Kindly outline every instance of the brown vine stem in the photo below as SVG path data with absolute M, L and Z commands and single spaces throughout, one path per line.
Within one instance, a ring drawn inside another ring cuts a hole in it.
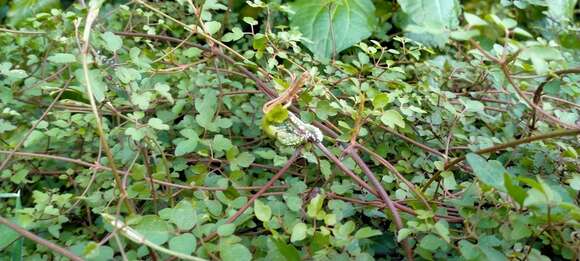
M 190 158 L 192 159 L 188 159 L 188 162 L 196 163 L 197 162 L 212 163 L 229 164 L 229 160 L 220 159 L 200 158 Z M 250 166 L 267 169 L 275 171 L 277 171 L 280 169 L 275 167 L 263 164 L 257 163 L 251 163 Z M 290 171 L 286 172 L 289 173 L 293 175 L 300 176 L 301 174 L 297 172 Z
M 555 124 L 571 129 L 580 129 L 580 126 L 571 124 L 565 123 L 561 121 L 557 118 L 549 113 L 545 111 L 539 106 L 535 103 L 529 100 L 521 90 L 511 76 L 508 66 L 504 64 L 500 64 L 501 69 L 509 83 L 514 87 L 514 89 L 520 97 L 522 99 L 530 106 L 533 108 L 534 112 L 537 112 L 544 116 L 547 120 Z
M 6 33 L 19 34 L 37 35 L 41 34 L 45 34 L 47 32 L 37 31 L 25 31 L 15 30 L 4 28 L 0 28 L 0 32 Z
M 318 147 L 323 153 L 326 157 L 335 163 L 338 168 L 350 177 L 357 183 L 372 194 L 376 196 L 380 195 L 369 185 L 349 169 L 331 152 L 322 144 L 320 143 L 314 143 L 314 145 Z
M 231 217 L 227 219 L 226 224 L 232 223 L 241 215 L 253 204 L 256 199 L 266 192 L 269 188 L 273 186 L 276 181 L 281 178 L 292 165 L 296 161 L 300 155 L 301 148 L 299 146 L 294 152 L 291 157 L 290 157 L 282 168 L 257 192 L 249 199 L 247 203 L 235 212 Z M 202 241 L 207 242 L 218 236 L 217 232 L 213 232 L 205 237 Z
M 53 155 L 37 153 L 25 152 L 15 152 L 14 156 L 29 157 L 49 159 L 72 163 L 94 169 L 98 171 L 111 171 L 111 168 L 105 166 L 94 164 L 80 160 L 71 158 Z M 222 191 L 226 190 L 225 188 L 200 186 L 184 185 L 171 183 L 164 181 L 153 179 L 153 182 L 158 184 L 184 189 L 196 190 L 215 191 Z M 262 188 L 258 186 L 242 186 L 240 187 L 234 187 L 234 189 L 239 190 L 257 190 Z M 272 186 L 272 188 L 281 189 L 287 188 L 287 186 Z M 12 151 L 6 151 L 0 150 L 0 154 L 8 154 Z M 130 174 L 125 171 L 119 170 L 120 174 L 126 175 Z M 149 177 L 144 177 L 145 179 L 149 179 Z
M 74 261 L 83 261 L 83 259 L 65 248 L 64 248 L 45 239 L 40 237 L 33 233 L 26 230 L 18 225 L 13 223 L 4 217 L 0 216 L 0 224 L 5 225 L 18 233 L 24 237 L 33 241 L 38 244 L 42 245 L 53 251 Z
M 540 113 L 548 121 L 554 124 L 562 126 L 571 129 L 580 129 L 580 126 L 576 125 L 572 125 L 561 121 L 557 118 L 544 110 L 536 104 L 528 99 L 517 83 L 516 83 L 511 75 L 508 65 L 517 55 L 521 50 L 515 54 L 508 60 L 504 58 L 502 59 L 495 57 L 485 50 L 476 42 L 476 41 L 472 40 L 469 42 L 477 49 L 487 58 L 498 65 L 502 71 L 505 77 L 521 99 L 523 99 L 528 105 L 532 107 L 534 111 Z
M 538 102 L 542 94 L 544 86 L 556 77 L 555 76 L 555 75 L 560 76 L 568 74 L 579 74 L 580 72 L 580 68 L 570 68 L 572 69 L 567 69 L 555 71 L 554 74 L 546 78 L 546 80 L 541 83 L 538 87 L 534 93 L 534 102 Z
M 516 140 L 495 146 L 488 148 L 476 151 L 473 153 L 480 154 L 485 154 L 494 152 L 517 146 L 523 144 L 531 143 L 531 142 L 548 139 L 567 136 L 575 136 L 580 134 L 580 129 L 572 129 L 570 130 L 560 130 L 538 135 L 528 137 Z M 444 170 L 447 170 L 466 159 L 466 156 L 461 156 L 450 161 L 444 166 Z M 433 175 L 422 189 L 423 192 L 429 187 L 431 183 L 440 177 L 442 170 Z
M 327 192 L 326 195 L 331 199 L 338 199 L 356 204 L 373 206 L 380 208 L 385 208 L 387 207 L 384 202 L 380 200 L 370 201 L 365 201 L 358 199 L 351 198 L 338 195 L 332 192 Z M 463 218 L 457 216 L 445 215 L 435 214 L 436 219 L 444 219 L 451 223 L 463 223 Z M 408 213 L 412 215 L 416 215 L 416 213 L 410 209 L 406 208 L 397 208 L 403 212 Z M 404 203 L 404 201 L 394 201 L 395 204 L 399 204 Z M 447 210 L 456 213 L 456 209 L 449 209 Z
M 8 154 L 6 158 L 0 165 L 0 172 L 4 169 L 13 156 L 16 151 L 20 149 L 20 148 L 28 138 L 33 131 L 35 130 L 38 125 L 49 113 L 55 105 L 59 100 L 62 95 L 67 88 L 69 84 L 73 78 L 70 78 L 65 82 L 63 86 L 54 99 L 41 116 L 32 126 L 24 136 L 15 146 L 12 150 L 10 154 Z
M 401 134 L 394 130 L 390 128 L 384 126 L 380 124 L 376 125 L 382 129 L 398 137 L 403 140 L 416 146 L 422 149 L 427 152 L 445 159 L 446 155 L 428 146 L 414 140 L 402 134 Z
M 504 90 L 488 90 L 484 91 L 475 91 L 467 93 L 453 93 L 458 96 L 463 96 L 475 94 L 490 94 L 494 95 L 501 94 L 506 94 L 508 93 Z M 567 106 L 575 107 L 580 109 L 580 105 L 561 98 L 556 97 L 547 95 L 542 95 L 542 98 L 544 98 L 552 100 L 558 103 L 561 103 Z M 535 92 L 524 91 L 523 93 L 528 96 L 533 96 Z M 512 76 L 512 78 L 516 78 L 514 77 Z M 509 104 L 512 105 L 514 104 Z
M 136 212 L 131 201 L 127 196 L 127 193 L 123 186 L 121 178 L 116 167 L 115 160 L 107 141 L 107 137 L 103 129 L 102 120 L 98 110 L 94 95 L 93 94 L 93 88 L 89 71 L 88 59 L 90 43 L 90 37 L 92 29 L 92 26 L 99 13 L 100 5 L 90 7 L 87 15 L 82 39 L 84 43 L 80 54 L 84 77 L 85 84 L 92 111 L 94 115 L 97 128 L 96 128 L 100 138 L 100 141 L 107 157 L 110 168 L 115 180 L 115 182 L 120 192 L 120 197 L 124 201 L 128 211 L 132 214 Z
M 555 75 L 557 76 L 561 76 L 567 74 L 576 74 L 580 73 L 580 68 L 570 68 L 572 69 L 568 69 L 556 71 L 551 75 L 544 80 L 537 88 L 534 93 L 533 100 L 532 98 L 533 103 L 537 105 L 540 102 L 542 95 L 543 90 L 546 84 L 552 81 Z M 530 125 L 530 129 L 534 130 L 535 129 L 536 119 L 536 112 L 535 107 L 532 113 L 532 120 Z
M 374 174 L 362 159 L 356 152 L 350 153 L 350 155 L 363 171 L 367 177 L 371 182 L 378 192 L 380 197 L 386 205 L 393 216 L 394 222 L 397 229 L 396 234 L 403 228 L 403 224 L 401 218 L 397 209 L 381 184 Z M 412 248 L 410 246 L 407 239 L 403 239 L 401 243 L 406 252 L 407 260 L 414 260 Z
M 368 148 L 362 145 L 357 146 L 362 149 L 369 154 L 378 161 L 390 171 L 400 180 L 408 186 L 420 199 L 427 208 L 431 210 L 431 207 L 424 195 L 409 181 L 400 173 L 397 170 L 392 164 L 383 158 L 379 155 Z

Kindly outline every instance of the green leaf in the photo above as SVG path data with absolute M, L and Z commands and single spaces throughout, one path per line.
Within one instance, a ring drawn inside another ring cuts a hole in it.
M 292 230 L 291 238 L 290 241 L 293 242 L 299 241 L 305 239 L 307 234 L 307 225 L 304 223 L 300 222 L 296 224 L 295 224 Z
M 182 156 L 189 153 L 194 152 L 197 147 L 198 141 L 197 139 L 186 139 L 188 140 L 183 140 L 178 143 L 176 147 L 174 152 L 176 157 L 177 156 Z
M 183 55 L 188 58 L 196 58 L 200 56 L 203 52 L 201 49 L 194 47 L 190 47 L 192 48 L 189 48 L 184 51 L 183 50 Z
M 173 229 L 171 225 L 165 221 L 156 216 L 150 215 L 143 217 L 140 221 L 134 228 L 140 233 L 148 240 L 155 244 L 160 245 L 168 241 L 170 236 L 173 231 Z
M 482 157 L 477 154 L 473 153 L 469 153 L 466 157 L 467 161 L 472 168 L 475 174 L 483 183 L 501 191 L 506 191 L 504 184 L 504 173 L 507 172 L 501 163 L 497 161 L 493 160 L 488 162 Z
M 46 136 L 44 133 L 38 130 L 33 130 L 23 144 L 24 147 L 29 147 L 45 140 Z
M 447 221 L 443 219 L 441 219 L 436 223 L 434 227 L 436 232 L 448 243 L 451 243 L 449 235 L 449 225 Z
M 173 251 L 189 255 L 195 251 L 196 245 L 196 238 L 193 234 L 189 233 L 186 233 L 172 238 L 169 242 L 169 248 Z
M 174 100 L 170 92 L 170 86 L 164 83 L 157 83 L 154 88 L 157 92 L 158 93 L 166 99 L 172 104 L 174 103 Z
M 248 152 L 242 152 L 233 160 L 230 163 L 232 167 L 232 169 L 239 169 L 240 167 L 244 168 L 248 167 L 254 162 L 255 158 L 256 157 L 252 154 Z
M 151 64 L 153 62 L 146 56 L 145 55 L 141 55 L 141 49 L 140 49 L 136 47 L 132 47 L 129 52 L 130 57 L 132 62 L 137 66 L 142 69 L 143 69 L 147 70 L 151 68 Z
M 552 60 L 559 60 L 563 59 L 563 58 L 559 50 L 554 47 L 542 46 L 534 46 L 527 48 L 523 51 L 519 57 L 525 60 L 531 60 L 532 64 L 533 64 L 537 74 L 542 75 L 546 74 L 549 68 L 548 67 L 547 61 Z
M 217 231 L 218 235 L 223 237 L 231 235 L 235 232 L 236 226 L 235 224 L 231 223 L 227 224 L 220 225 L 217 229 Z
M 468 260 L 474 260 L 478 258 L 481 254 L 479 248 L 475 245 L 466 240 L 461 240 L 458 245 L 461 253 L 464 258 Z
M 309 217 L 318 219 L 319 215 L 320 211 L 321 212 L 325 197 L 320 193 L 310 201 L 310 202 L 307 207 L 307 214 Z
M 255 215 L 258 219 L 259 220 L 263 222 L 267 222 L 271 219 L 272 211 L 270 207 L 259 200 L 255 200 L 254 205 L 254 213 Z
M 178 142 L 175 150 L 175 154 L 176 156 L 180 156 L 193 152 L 197 147 L 199 139 L 198 134 L 192 129 L 185 129 L 180 131 L 181 135 L 187 138 L 186 140 L 182 140 Z
M 533 38 L 533 35 L 531 34 L 527 31 L 519 27 L 518 27 L 513 30 L 514 34 L 523 36 L 529 38 Z
M 287 204 L 289 209 L 296 212 L 300 210 L 302 206 L 302 200 L 300 197 L 296 196 L 289 196 L 286 198 L 286 202 Z
M 484 26 L 489 24 L 484 20 L 479 17 L 479 16 L 466 12 L 464 12 L 464 17 L 467 22 L 469 26 Z
M 3 119 L 0 119 L 0 134 L 4 133 L 5 132 L 11 131 L 17 128 L 18 127 L 14 125 L 7 121 Z
M 68 53 L 55 53 L 47 58 L 49 61 L 57 64 L 61 64 L 72 63 L 76 62 L 76 56 L 73 55 Z
M 214 122 L 214 115 L 216 111 L 217 107 L 217 94 L 212 91 L 203 96 L 203 99 L 196 99 L 195 104 L 196 109 L 199 113 L 195 119 L 198 124 L 204 128 L 210 131 L 214 132 L 218 131 L 220 127 L 222 128 L 226 128 L 230 126 L 231 122 L 228 124 L 221 125 L 219 121 L 220 117 L 216 117 Z
M 457 188 L 457 183 L 454 176 L 453 172 L 449 171 L 442 171 L 441 173 L 441 177 L 443 177 L 443 185 L 445 189 L 452 190 Z
M 420 247 L 425 249 L 427 250 L 434 251 L 445 246 L 446 245 L 445 241 L 442 240 L 436 236 L 432 234 L 429 234 L 424 237 L 421 240 L 419 244 Z
M 571 188 L 577 191 L 580 191 L 580 175 L 576 174 L 574 176 L 568 180 L 569 183 Z M 1 130 L 0 132 L 1 134 Z
M 146 92 L 142 94 L 132 94 L 130 98 L 131 98 L 131 102 L 135 104 L 140 108 L 138 109 L 144 110 L 148 109 L 150 105 L 150 101 L 152 96 L 150 92 Z
M 105 41 L 105 45 L 104 47 L 108 50 L 112 52 L 115 52 L 122 48 L 123 42 L 121 37 L 111 32 L 106 32 L 101 35 L 101 36 L 104 41 Z
M 400 229 L 398 234 L 397 237 L 397 242 L 400 242 L 406 238 L 410 235 L 413 234 L 413 230 L 407 228 L 403 228 L 401 229 Z
M 526 198 L 524 201 L 523 206 L 528 207 L 532 206 L 539 207 L 548 205 L 552 206 L 559 205 L 562 201 L 562 196 L 551 186 L 544 181 L 538 177 L 538 183 L 540 187 L 539 188 L 536 186 L 529 190 Z
M 407 36 L 412 39 L 428 45 L 441 46 L 447 43 L 450 31 L 457 29 L 459 25 L 459 21 L 458 17 L 461 10 L 460 3 L 456 0 L 397 0 L 400 6 L 402 11 L 406 16 L 407 20 L 404 29 L 407 33 Z
M 185 200 L 183 200 L 177 204 L 174 208 L 166 208 L 159 211 L 159 216 L 164 219 L 169 221 L 176 225 L 180 230 L 190 230 L 196 225 L 197 221 L 197 216 L 195 211 L 191 203 Z
M 180 131 L 180 134 L 188 139 L 195 139 L 195 140 L 199 139 L 199 137 L 196 131 L 192 129 L 184 129 Z
M 0 250 L 7 248 L 9 246 L 15 242 L 20 236 L 20 234 L 8 227 L 4 225 L 0 225 L 0 234 L 2 235 L 0 238 Z
M 504 173 L 504 183 L 507 191 L 511 198 L 515 200 L 518 204 L 523 205 L 523 203 L 527 195 L 527 192 L 521 187 L 514 184 L 511 177 L 508 173 Z
M 284 242 L 283 240 L 279 239 L 272 238 L 275 244 L 278 251 L 285 257 L 286 261 L 298 261 L 303 260 L 300 258 L 300 254 L 298 251 L 293 245 L 289 245 Z
M 60 0 L 12 0 L 11 3 L 10 8 L 7 15 L 7 24 L 13 27 L 23 22 L 28 18 L 34 17 L 34 14 L 41 12 L 49 11 L 52 8 L 60 8 Z
M 205 24 L 207 31 L 208 34 L 212 35 L 216 33 L 220 30 L 222 24 L 216 21 L 208 21 L 210 22 L 206 22 Z
M 89 79 L 88 79 L 91 85 L 92 89 L 93 95 L 96 101 L 101 102 L 105 99 L 105 93 L 108 89 L 107 85 L 104 81 L 100 70 L 94 69 L 88 72 Z M 74 72 L 76 78 L 84 87 L 86 92 L 86 81 L 84 75 L 83 69 L 79 69 Z
M 28 75 L 26 71 L 19 69 L 14 69 L 6 71 L 0 73 L 4 75 L 14 81 L 16 81 L 28 77 Z
M 468 40 L 480 34 L 478 30 L 461 30 L 459 31 L 454 31 L 450 33 L 450 37 L 455 40 L 464 41 Z
M 480 246 L 481 250 L 487 258 L 487 260 L 502 261 L 506 261 L 508 260 L 504 254 L 494 248 L 485 246 Z
M 221 257 L 223 261 L 249 261 L 252 259 L 252 255 L 250 251 L 243 245 L 239 244 L 229 245 L 224 245 L 226 244 L 222 245 L 221 253 Z
M 398 111 L 394 110 L 388 110 L 383 113 L 380 119 L 384 124 L 391 128 L 395 128 L 395 126 L 400 126 L 398 127 L 403 128 L 405 127 L 405 123 L 402 117 Z
M 209 200 L 205 201 L 205 203 L 206 207 L 207 205 L 208 210 L 212 215 L 216 215 L 216 216 L 221 214 L 223 208 L 220 202 L 216 200 Z
M 352 46 L 360 41 L 369 37 L 372 33 L 377 24 L 377 19 L 375 15 L 375 8 L 373 2 L 369 0 L 349 0 L 327 1 L 298 0 L 291 5 L 294 13 L 290 18 L 290 25 L 293 27 L 298 27 L 303 36 L 309 39 L 311 42 L 304 43 L 309 50 L 316 56 L 323 60 L 328 60 L 343 50 Z
M 126 129 L 124 133 L 127 135 L 131 136 L 132 139 L 136 141 L 139 141 L 145 137 L 145 132 L 141 129 L 137 129 L 133 127 L 130 127 Z
M 114 251 L 111 247 L 107 246 L 102 246 L 95 242 L 89 242 L 84 244 L 79 245 L 79 249 L 75 251 L 75 247 L 73 247 L 73 251 L 82 256 L 89 261 L 93 261 L 112 260 L 114 255 Z
M 254 26 L 258 24 L 258 20 L 257 22 L 254 18 L 250 17 L 243 17 L 242 21 L 243 20 L 246 23 L 250 25 Z
M 523 217 L 515 219 L 512 225 L 513 228 L 511 232 L 510 231 L 510 236 L 512 240 L 518 240 L 526 238 L 528 238 L 531 236 L 532 232 L 528 227 L 528 226 L 524 221 Z
M 279 124 L 285 122 L 288 117 L 288 110 L 281 105 L 279 104 L 269 109 L 271 110 L 267 112 L 265 116 L 267 122 L 272 123 Z
M 354 237 L 357 239 L 361 239 L 373 237 L 379 235 L 380 235 L 383 233 L 379 230 L 373 229 L 370 227 L 367 226 L 360 229 L 355 233 Z
M 165 124 L 164 124 L 162 120 L 158 118 L 152 118 L 148 120 L 148 125 L 155 129 L 160 130 L 169 130 L 169 125 Z
M 545 2 L 548 6 L 548 15 L 552 18 L 561 23 L 568 23 L 574 21 L 574 9 L 578 0 L 550 0 Z
M 219 135 L 214 136 L 213 143 L 213 149 L 217 151 L 226 151 L 233 147 L 231 140 L 228 139 L 223 136 L 224 135 L 219 134 Z
M 387 105 L 389 104 L 390 100 L 389 95 L 386 93 L 378 93 L 373 99 L 372 103 L 375 109 L 382 109 Z
M 238 40 L 242 38 L 243 36 L 244 35 L 242 30 L 238 27 L 234 27 L 232 30 L 232 32 L 227 33 L 222 37 L 222 41 L 225 42 L 237 41 Z
M 483 103 L 479 101 L 467 99 L 460 99 L 460 102 L 464 105 L 466 110 L 470 112 L 483 113 L 485 107 Z

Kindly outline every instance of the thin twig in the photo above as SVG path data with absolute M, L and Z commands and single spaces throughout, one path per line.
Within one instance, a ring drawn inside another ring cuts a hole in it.
M 29 31 L 15 30 L 4 28 L 0 28 L 0 32 L 8 33 L 19 34 L 28 34 L 33 35 L 44 34 L 47 32 L 37 31 Z
M 476 41 L 472 40 L 470 42 L 477 49 L 486 57 L 498 65 L 502 71 L 505 77 L 521 99 L 522 99 L 530 106 L 534 109 L 534 117 L 536 111 L 543 115 L 546 120 L 552 123 L 571 129 L 580 129 L 580 125 L 573 125 L 563 122 L 554 116 L 550 114 L 545 111 L 535 103 L 529 100 L 516 82 L 514 80 L 508 67 L 509 62 L 514 59 L 521 50 L 514 54 L 510 60 L 506 60 L 506 58 L 499 59 L 493 56 L 488 52 L 481 47 Z
M 501 69 L 509 83 L 513 86 L 513 88 L 520 97 L 522 99 L 530 106 L 536 111 L 542 115 L 549 121 L 555 124 L 571 129 L 580 129 L 580 125 L 574 125 L 563 122 L 554 116 L 545 111 L 540 107 L 536 104 L 529 100 L 525 95 L 520 89 L 518 84 L 516 84 L 510 74 L 509 68 L 504 64 L 500 64 Z
M 98 110 L 93 92 L 93 88 L 89 71 L 88 59 L 90 42 L 90 37 L 93 23 L 98 16 L 100 5 L 89 9 L 87 16 L 82 39 L 84 43 L 80 54 L 84 77 L 84 82 L 86 87 L 88 99 L 89 99 L 92 111 L 94 115 L 98 134 L 109 163 L 113 175 L 117 186 L 120 192 L 120 197 L 125 201 L 127 208 L 131 213 L 135 213 L 134 207 L 131 201 L 127 196 L 127 193 L 123 187 L 121 178 L 117 170 L 112 152 L 108 144 L 106 135 L 103 129 L 102 120 Z
M 473 152 L 477 154 L 485 154 L 494 152 L 517 146 L 523 144 L 531 143 L 531 142 L 548 139 L 567 136 L 575 136 L 580 134 L 580 129 L 573 129 L 569 130 L 560 130 L 538 135 L 528 137 L 516 140 L 502 144 L 483 149 Z M 447 170 L 466 159 L 466 156 L 461 156 L 450 161 L 444 166 L 444 170 Z M 439 178 L 442 172 L 443 171 L 439 171 L 432 176 L 424 186 L 421 191 L 425 191 L 431 183 Z
M 97 171 L 111 171 L 110 167 L 90 163 L 82 160 L 59 156 L 54 155 L 37 153 L 27 152 L 15 152 L 14 155 L 17 156 L 26 157 L 41 158 L 61 161 L 75 164 L 87 167 L 93 169 Z M 216 191 L 223 191 L 227 190 L 226 188 L 201 186 L 185 185 L 177 184 L 155 179 L 151 180 L 157 184 L 179 188 L 193 190 Z M 261 186 L 240 186 L 238 187 L 234 187 L 234 189 L 239 190 L 256 190 L 261 189 Z M 272 186 L 272 189 L 284 189 L 288 186 L 281 185 L 279 186 Z M 0 154 L 8 154 L 12 151 L 6 151 L 0 150 Z M 120 173 L 124 175 L 131 174 L 126 171 L 119 170 Z M 149 179 L 149 177 L 142 177 L 145 179 Z
M 349 169 L 321 143 L 315 143 L 315 146 L 317 146 L 329 160 L 330 160 L 342 171 L 350 177 L 358 184 L 372 194 L 378 197 L 378 193 L 369 185 Z
M 45 239 L 40 237 L 35 234 L 30 232 L 16 224 L 13 223 L 4 217 L 0 216 L 0 224 L 5 225 L 12 229 L 24 237 L 33 241 L 38 244 L 42 245 L 53 251 L 70 259 L 74 261 L 83 261 L 83 259 L 70 251 Z
M 533 103 L 537 105 L 540 102 L 542 95 L 543 90 L 546 84 L 552 81 L 555 75 L 559 76 L 567 74 L 575 74 L 580 73 L 580 68 L 571 68 L 573 69 L 568 69 L 556 71 L 553 75 L 551 75 L 544 80 L 537 88 L 534 93 L 533 100 L 532 98 Z M 536 112 L 535 107 L 532 113 L 532 120 L 530 124 L 530 129 L 535 129 L 536 119 Z
M 262 186 L 262 188 L 251 197 L 246 204 L 236 211 L 231 217 L 226 220 L 226 224 L 232 223 L 241 215 L 253 204 L 256 199 L 266 192 L 269 188 L 273 186 L 276 181 L 281 178 L 292 165 L 296 161 L 300 155 L 301 148 L 297 148 L 294 152 L 292 156 L 288 159 L 284 166 L 270 179 L 267 183 Z M 204 238 L 203 241 L 204 243 L 213 239 L 217 236 L 217 232 L 213 232 Z
M 16 144 L 11 153 L 7 155 L 7 157 L 0 165 L 0 172 L 2 171 L 11 159 L 16 151 L 20 149 L 20 148 L 36 128 L 43 120 L 49 113 L 55 105 L 59 100 L 62 95 L 67 88 L 69 84 L 73 78 L 69 78 L 64 84 L 54 99 L 41 116 L 32 126 L 20 141 Z
M 403 224 L 401 218 L 397 209 L 390 198 L 382 185 L 370 169 L 357 153 L 353 151 L 350 155 L 357 164 L 361 168 L 363 172 L 371 182 L 378 192 L 380 197 L 386 205 L 393 216 L 394 221 L 397 228 L 397 234 L 403 228 Z M 414 260 L 412 248 L 410 246 L 407 239 L 401 241 L 406 253 L 407 260 Z
M 416 194 L 428 209 L 432 209 L 424 195 L 418 190 L 417 189 L 414 184 L 409 181 L 388 161 L 383 158 L 375 152 L 366 147 L 362 145 L 357 146 L 362 149 L 368 153 L 380 163 L 388 169 L 400 180 Z

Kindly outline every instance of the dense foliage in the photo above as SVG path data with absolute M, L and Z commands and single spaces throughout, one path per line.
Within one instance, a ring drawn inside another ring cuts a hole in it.
M 465 0 L 357 0 L 235 1 L 231 0 L 119 1 L 0 0 L 0 260 L 62 260 L 64 255 L 90 260 L 243 260 L 573 260 L 580 258 L 580 24 L 575 20 L 579 12 L 576 0 Z

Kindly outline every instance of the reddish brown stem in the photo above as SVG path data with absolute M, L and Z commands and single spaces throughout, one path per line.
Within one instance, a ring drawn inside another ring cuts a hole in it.
M 397 228 L 397 235 L 399 230 L 403 228 L 403 224 L 398 211 L 382 185 L 371 170 L 355 151 L 349 154 L 357 164 L 363 171 L 367 177 L 371 182 L 378 192 L 380 197 L 386 205 L 393 216 L 394 221 Z M 414 260 L 413 251 L 409 244 L 407 239 L 405 239 L 401 242 L 406 253 L 407 260 Z
M 502 150 L 524 144 L 530 143 L 535 141 L 554 138 L 558 137 L 569 136 L 575 136 L 580 134 L 580 129 L 574 129 L 570 130 L 560 130 L 538 135 L 528 137 L 516 140 L 495 146 L 488 148 L 476 151 L 473 153 L 479 154 L 483 154 L 490 153 Z M 448 170 L 453 166 L 465 160 L 466 156 L 461 156 L 450 161 L 444 166 L 444 170 Z M 421 191 L 425 191 L 429 187 L 431 183 L 439 178 L 442 172 L 443 171 L 439 171 L 431 177 Z
M 237 218 L 241 215 L 253 204 L 256 199 L 266 192 L 269 188 L 273 186 L 276 181 L 281 178 L 292 165 L 299 157 L 301 148 L 297 148 L 293 154 L 283 167 L 257 192 L 248 200 L 248 202 L 237 211 L 231 217 L 227 219 L 226 224 L 234 222 Z M 207 242 L 213 239 L 217 236 L 217 232 L 213 232 L 204 238 L 202 242 Z
M 11 222 L 5 218 L 0 216 L 0 224 L 5 225 L 18 233 L 24 237 L 33 241 L 38 244 L 42 245 L 53 251 L 74 261 L 83 261 L 83 259 L 70 251 L 64 248 L 34 234 L 21 227 L 18 225 Z
M 370 186 L 364 181 L 349 169 L 321 143 L 315 143 L 314 145 L 318 147 L 323 153 L 326 157 L 335 163 L 337 167 L 338 167 L 346 174 L 362 187 L 368 191 L 372 194 L 376 196 L 378 196 L 377 192 Z

